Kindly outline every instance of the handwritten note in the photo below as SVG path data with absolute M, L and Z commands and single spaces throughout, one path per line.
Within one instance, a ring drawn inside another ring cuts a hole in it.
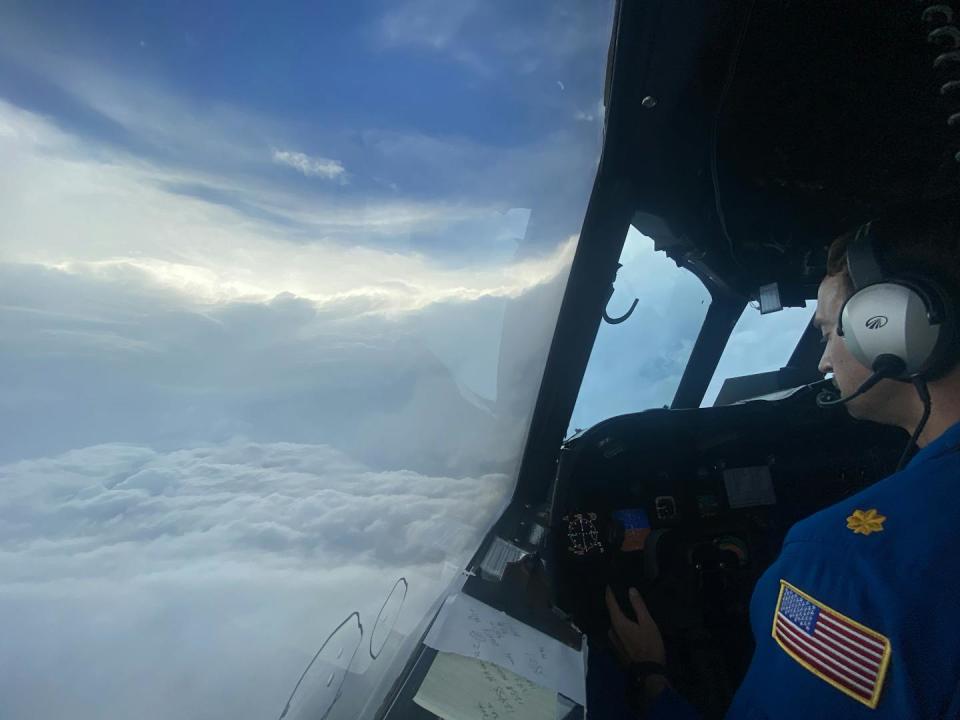
M 445 720 L 556 720 L 557 700 L 555 693 L 493 663 L 469 658 L 453 653 L 438 652 L 414 699 L 418 705 Z
M 585 705 L 585 659 L 583 654 L 463 593 L 448 597 L 425 640 L 427 645 L 441 651 L 493 663 L 540 686 L 563 694 L 581 705 Z

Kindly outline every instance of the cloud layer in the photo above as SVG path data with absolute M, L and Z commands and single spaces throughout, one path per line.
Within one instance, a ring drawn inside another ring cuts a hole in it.
M 0 455 L 0 614 L 5 641 L 0 656 L 0 713 L 5 717 L 268 717 L 278 713 L 296 678 L 328 632 L 354 609 L 370 623 L 396 579 L 404 575 L 412 586 L 397 628 L 407 633 L 465 560 L 509 494 L 573 245 L 560 239 L 551 252 L 518 259 L 501 249 L 488 267 L 463 268 L 418 255 L 316 240 L 303 246 L 277 236 L 273 222 L 252 222 L 234 209 L 185 195 L 164 185 L 184 178 L 113 153 L 93 158 L 71 137 L 36 116 L 5 105 L 0 116 L 0 140 L 16 172 L 0 174 L 6 192 L 0 228 L 6 239 L 0 269 L 0 426 L 5 438 Z M 503 214 L 506 248 L 525 232 L 528 213 Z M 382 226 L 422 222 L 424 215 L 382 212 Z M 359 233 L 376 232 L 379 225 L 344 215 L 344 225 Z
M 6 618 L 0 664 L 0 706 L 5 717 L 125 717 L 258 718 L 278 713 L 297 676 L 330 630 L 354 609 L 370 624 L 397 577 L 406 577 L 412 587 L 397 629 L 408 632 L 471 552 L 508 497 L 551 328 L 543 313 L 557 304 L 563 278 L 530 288 L 517 297 L 435 302 L 421 310 L 385 315 L 363 295 L 323 304 L 284 293 L 268 301 L 209 302 L 126 263 L 56 267 L 0 263 L 0 361 L 6 372 L 0 392 L 0 423 L 6 439 L 0 475 L 0 617 Z
M 54 457 L 0 466 L 0 571 L 4 578 L 0 609 L 4 622 L 4 649 L 0 656 L 0 693 L 5 717 L 179 717 L 204 718 L 276 716 L 303 667 L 331 629 L 355 609 L 370 623 L 397 577 L 406 576 L 411 590 L 396 630 L 408 633 L 442 582 L 443 563 L 462 564 L 510 489 L 506 476 L 430 477 L 407 471 L 376 472 L 326 445 L 235 442 L 164 453 L 133 445 L 99 445 Z
M 393 200 L 359 204 L 316 201 L 304 205 L 271 191 L 232 191 L 199 176 L 176 172 L 110 152 L 92 156 L 84 145 L 43 119 L 0 102 L 0 148 L 9 171 L 0 176 L 0 231 L 5 239 L 0 258 L 107 274 L 135 268 L 153 280 L 212 303 L 238 299 L 265 300 L 285 291 L 325 304 L 366 298 L 383 313 L 418 309 L 438 300 L 465 301 L 490 296 L 514 297 L 562 272 L 572 258 L 571 234 L 553 234 L 551 242 L 519 257 L 517 243 L 526 233 L 529 210 L 506 211 Z M 409 245 L 444 236 L 450 239 L 434 253 L 414 252 Z M 463 242 L 472 246 L 464 256 L 454 250 Z
M 206 303 L 163 284 L 136 267 L 122 265 L 64 270 L 36 265 L 0 264 L 0 354 L 9 384 L 0 389 L 0 418 L 6 437 L 0 461 L 41 456 L 111 440 L 174 448 L 198 442 L 219 442 L 239 436 L 259 441 L 285 440 L 333 444 L 373 467 L 473 474 L 511 469 L 520 449 L 552 328 L 543 316 L 557 303 L 563 279 L 536 286 L 518 297 L 436 302 L 420 311 L 388 316 L 380 312 L 382 300 L 358 295 L 322 304 L 284 293 L 267 302 Z M 464 341 L 463 327 L 470 327 L 469 342 Z
M 3 716 L 255 718 L 275 716 L 307 661 L 332 628 L 355 609 L 369 624 L 398 576 L 412 586 L 397 629 L 408 633 L 471 551 L 509 494 L 572 246 L 564 244 L 547 256 L 515 260 L 503 255 L 499 267 L 460 269 L 427 258 L 321 241 L 304 246 L 275 238 L 269 224 L 249 223 L 233 210 L 163 189 L 164 172 L 152 166 L 83 155 L 71 138 L 38 118 L 6 106 L 0 136 L 25 183 L 3 174 L 9 192 L 2 218 L 7 262 L 0 262 L 0 358 L 7 381 L 0 388 L 0 424 L 6 440 L 0 458 L 0 617 L 5 617 L 0 686 Z M 527 215 L 504 215 L 515 237 L 523 235 Z M 384 212 L 384 223 L 420 222 Z

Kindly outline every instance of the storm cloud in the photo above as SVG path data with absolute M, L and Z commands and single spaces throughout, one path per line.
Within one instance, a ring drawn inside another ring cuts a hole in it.
M 0 574 L 4 578 L 0 614 L 4 619 L 4 651 L 0 655 L 0 687 L 5 717 L 185 717 L 204 718 L 276 716 L 300 671 L 335 624 L 355 609 L 371 622 L 397 577 L 406 576 L 411 592 L 397 631 L 409 631 L 436 592 L 445 562 L 451 571 L 466 559 L 510 489 L 507 476 L 431 477 L 410 471 L 376 472 L 327 445 L 235 442 L 163 453 L 142 446 L 111 444 L 0 466 Z
M 0 472 L 0 604 L 5 640 L 0 659 L 0 695 L 5 716 L 140 717 L 268 717 L 277 715 L 301 670 L 333 627 L 354 610 L 369 624 L 399 576 L 411 585 L 395 632 L 408 634 L 466 561 L 508 497 L 552 327 L 542 317 L 560 298 L 562 275 L 508 298 L 495 293 L 469 301 L 443 299 L 418 310 L 387 313 L 382 296 L 360 293 L 322 303 L 285 292 L 266 300 L 211 301 L 132 262 L 57 266 L 29 263 L 0 263 L 0 423 L 5 437 Z

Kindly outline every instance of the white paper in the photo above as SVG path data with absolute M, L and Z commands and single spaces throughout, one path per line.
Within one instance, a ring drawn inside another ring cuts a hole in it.
M 584 653 L 573 649 L 554 639 L 465 594 L 460 593 L 447 598 L 425 640 L 425 644 L 440 651 L 453 653 L 494 663 L 539 685 L 563 694 L 581 705 L 585 705 L 586 698 Z
M 532 682 L 493 663 L 465 657 L 459 654 L 438 652 L 413 701 L 444 720 L 557 720 L 557 694 Z

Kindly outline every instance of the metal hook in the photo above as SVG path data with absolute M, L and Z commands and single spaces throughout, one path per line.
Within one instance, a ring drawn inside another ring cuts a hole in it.
M 619 324 L 627 320 L 632 314 L 638 305 L 639 299 L 635 298 L 628 311 L 623 315 L 618 318 L 613 318 L 608 314 L 606 306 L 609 302 L 614 292 L 614 283 L 611 284 L 608 293 L 607 299 L 602 314 L 604 320 L 611 325 Z M 618 263 L 617 272 L 623 265 Z M 616 273 L 615 271 L 614 282 L 616 279 Z
M 603 311 L 603 317 L 606 322 L 613 325 L 622 323 L 630 317 L 638 305 L 639 299 L 635 297 L 628 311 L 622 316 L 618 318 L 611 318 L 608 314 L 606 308 Z

